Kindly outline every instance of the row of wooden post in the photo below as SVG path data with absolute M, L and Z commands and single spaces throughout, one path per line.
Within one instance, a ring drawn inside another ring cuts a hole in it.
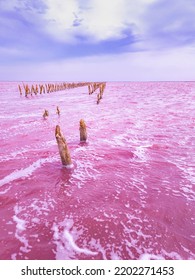
M 82 82 L 78 83 L 58 83 L 38 84 L 29 86 L 28 84 L 23 84 L 23 90 L 21 85 L 18 85 L 20 95 L 23 95 L 23 91 L 24 91 L 24 95 L 27 97 L 34 94 L 37 95 L 38 93 L 42 94 L 43 93 L 48 93 L 72 88 L 84 86 L 88 86 L 89 94 L 90 95 L 94 93 L 97 89 L 99 89 L 99 93 L 97 95 L 97 104 L 100 104 L 99 103 L 102 98 L 104 90 L 105 90 L 106 84 L 105 82 L 96 82 L 92 83 L 86 82 Z M 68 166 L 72 164 L 72 162 L 70 154 L 66 140 L 62 133 L 59 125 L 57 125 L 55 129 L 55 135 L 58 146 L 59 152 L 61 159 L 62 163 L 64 166 Z M 87 139 L 87 131 L 85 122 L 81 118 L 80 123 L 80 141 L 86 141 Z M 44 119 L 48 117 L 49 113 L 46 109 L 43 115 Z M 59 116 L 60 112 L 59 107 L 57 107 L 57 113 Z
M 22 95 L 24 94 L 27 98 L 30 94 L 32 96 L 33 94 L 37 95 L 38 94 L 55 92 L 77 87 L 87 86 L 90 83 L 86 82 L 70 83 L 63 82 L 61 83 L 54 83 L 36 84 L 31 84 L 33 85 L 25 84 L 23 83 L 22 85 L 18 84 L 18 88 L 21 96 Z
M 93 94 L 97 89 L 99 89 L 99 93 L 97 95 L 97 104 L 99 104 L 100 100 L 101 100 L 106 86 L 106 82 L 95 82 L 91 83 L 87 82 L 69 83 L 62 82 L 64 83 L 52 83 L 38 84 L 32 85 L 22 83 L 24 84 L 20 85 L 19 83 L 18 87 L 20 94 L 21 95 L 25 94 L 25 97 L 28 97 L 30 95 L 32 96 L 33 94 L 37 95 L 38 94 L 42 94 L 65 90 L 67 89 L 84 86 L 88 86 L 89 95 Z
M 88 85 L 88 87 L 89 95 L 93 94 L 97 89 L 99 89 L 99 93 L 97 95 L 97 104 L 99 104 L 101 99 L 102 99 L 103 94 L 106 86 L 106 82 L 94 82 L 96 83 L 92 83 Z
M 58 146 L 60 156 L 62 164 L 65 166 L 71 166 L 72 162 L 71 157 L 66 140 L 62 133 L 59 125 L 56 125 L 55 131 L 55 135 Z M 79 127 L 80 133 L 80 140 L 81 142 L 85 142 L 87 139 L 87 131 L 85 122 L 82 118 L 80 121 L 80 129 Z

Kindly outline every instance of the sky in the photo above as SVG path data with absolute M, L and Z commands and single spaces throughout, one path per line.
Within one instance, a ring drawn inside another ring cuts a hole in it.
M 0 0 L 0 81 L 33 81 L 37 80 L 44 81 L 155 81 L 195 81 L 195 0 L 189 0 L 57 0 Z

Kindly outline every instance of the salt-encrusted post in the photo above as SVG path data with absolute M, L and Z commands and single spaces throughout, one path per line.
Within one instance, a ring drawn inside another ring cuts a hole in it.
M 86 141 L 87 139 L 87 132 L 86 125 L 83 119 L 81 119 L 80 122 L 80 129 L 79 127 L 80 133 L 80 141 Z
M 72 164 L 70 153 L 67 145 L 66 140 L 62 134 L 60 130 L 60 126 L 58 125 L 56 125 L 55 134 L 56 139 L 58 146 L 59 152 L 61 159 L 63 165 L 67 166 Z

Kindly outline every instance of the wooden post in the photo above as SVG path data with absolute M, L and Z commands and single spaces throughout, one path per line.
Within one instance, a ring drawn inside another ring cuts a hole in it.
M 67 166 L 72 164 L 70 153 L 67 145 L 66 140 L 62 134 L 60 130 L 60 126 L 58 125 L 56 125 L 55 134 L 56 139 L 58 146 L 59 152 L 61 159 L 63 165 Z
M 19 91 L 20 91 L 20 95 L 22 95 L 22 90 L 20 85 L 18 85 Z
M 30 90 L 28 84 L 26 85 L 23 84 L 23 85 L 25 92 L 25 97 L 27 97 L 30 92 Z
M 89 96 L 91 93 L 91 89 L 89 84 L 88 86 Z
M 36 92 L 34 86 L 32 84 L 31 89 L 31 94 L 32 96 L 34 92 L 36 95 Z
M 101 96 L 99 92 L 97 95 L 97 104 L 99 104 L 101 99 Z
M 81 119 L 80 122 L 80 129 L 79 127 L 80 133 L 80 141 L 86 141 L 87 139 L 87 132 L 86 125 L 83 119 Z
M 57 105 L 56 112 L 59 116 L 60 114 L 60 110 L 58 106 Z
M 39 89 L 37 83 L 35 88 L 36 94 L 35 92 L 36 96 L 39 92 Z
M 103 86 L 104 85 L 100 84 L 99 89 L 100 90 L 99 95 L 99 99 L 102 99 L 103 91 Z
M 48 110 L 45 110 L 43 114 L 43 118 L 46 119 L 49 115 L 49 114 Z

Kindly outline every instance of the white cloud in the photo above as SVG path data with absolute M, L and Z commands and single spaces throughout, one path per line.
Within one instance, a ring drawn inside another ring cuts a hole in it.
M 144 34 L 146 31 L 148 23 L 146 23 L 143 16 L 152 3 L 159 1 L 155 0 L 81 0 L 41 0 L 37 1 L 29 0 L 10 0 L 0 2 L 0 8 L 9 11 L 16 11 L 28 22 L 30 22 L 38 28 L 42 32 L 48 34 L 56 40 L 69 43 L 78 43 L 78 36 L 84 36 L 85 40 L 91 43 L 100 42 L 109 39 L 122 39 L 127 33 L 132 33 L 136 38 L 145 39 Z
M 46 31 L 56 38 L 61 41 L 72 41 L 74 37 L 74 30 L 73 26 L 75 19 L 75 15 L 78 14 L 79 10 L 78 1 L 76 0 L 63 0 L 65 1 L 58 0 L 52 1 L 54 0 L 48 0 L 44 2 L 47 6 L 47 8 L 46 12 L 43 17 L 46 22 L 47 22 L 45 26 L 44 27 Z
M 159 49 L 172 48 L 178 46 L 185 46 L 183 45 L 193 46 L 195 41 L 195 23 L 194 19 L 195 11 L 195 4 L 194 0 L 174 0 L 170 1 L 166 0 L 159 0 L 154 2 L 144 14 L 142 18 L 143 23 L 146 23 L 143 25 L 142 38 L 142 46 L 148 49 Z
M 59 40 L 64 41 L 70 41 L 75 42 L 74 39 L 76 35 L 83 35 L 90 38 L 87 38 L 94 42 L 105 40 L 107 39 L 120 38 L 124 35 L 124 31 L 128 28 L 132 28 L 133 32 L 138 33 L 142 31 L 143 25 L 141 18 L 144 11 L 148 5 L 156 0 L 93 0 L 83 1 L 81 7 L 80 0 L 63 0 L 65 1 L 57 0 L 44 0 L 47 7 L 46 13 L 44 15 L 44 19 L 48 22 L 45 26 L 46 31 Z M 74 26 L 75 20 L 79 23 L 77 27 Z
M 89 36 L 90 36 L 95 40 L 99 41 L 112 38 L 119 38 L 122 36 L 122 32 L 125 28 L 126 27 L 124 22 L 125 8 L 124 3 L 125 5 L 125 0 L 116 0 L 112 1 L 106 0 L 108 1 L 102 0 L 95 0 L 91 1 L 91 9 L 87 10 L 82 13 L 84 16 L 83 26 L 87 32 Z

